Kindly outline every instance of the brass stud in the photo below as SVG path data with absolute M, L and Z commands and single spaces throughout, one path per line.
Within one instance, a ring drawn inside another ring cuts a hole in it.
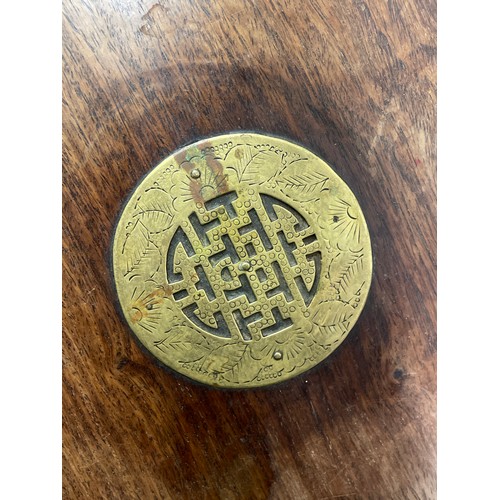
M 251 268 L 251 264 L 247 261 L 243 261 L 239 263 L 238 267 L 240 271 L 249 271 Z

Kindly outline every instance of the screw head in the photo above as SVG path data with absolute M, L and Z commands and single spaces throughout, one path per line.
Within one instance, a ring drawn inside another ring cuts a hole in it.
M 247 271 L 251 269 L 251 264 L 247 261 L 241 261 L 238 266 L 239 270 L 243 271 Z
M 201 175 L 200 169 L 194 168 L 191 172 L 190 174 L 192 178 L 199 178 Z

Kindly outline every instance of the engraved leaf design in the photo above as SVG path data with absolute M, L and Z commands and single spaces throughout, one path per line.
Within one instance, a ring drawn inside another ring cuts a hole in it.
M 135 200 L 134 211 L 126 227 L 124 240 L 121 253 L 125 256 L 126 267 L 124 275 L 130 279 L 140 275 L 146 279 L 151 278 L 158 270 L 161 264 L 161 254 L 157 242 L 163 232 L 170 228 L 173 218 L 173 210 L 168 206 L 171 200 L 169 195 L 154 186 Z
M 272 153 L 268 151 L 249 144 L 240 145 L 240 146 L 231 152 L 230 159 L 235 163 L 228 167 L 228 170 L 233 170 L 236 174 L 238 182 L 247 181 L 255 181 L 256 176 L 258 176 L 260 165 L 273 157 Z
M 326 301 L 320 304 L 312 320 L 318 329 L 312 331 L 313 338 L 316 343 L 324 349 L 339 341 L 342 336 L 350 329 L 353 315 L 352 309 L 344 304 L 340 309 L 337 307 L 332 307 L 332 303 Z
M 363 252 L 355 253 L 348 252 L 347 257 L 347 261 L 344 265 L 340 267 L 339 272 L 333 277 L 332 282 L 334 288 L 340 300 L 348 304 L 354 299 L 359 291 L 360 285 L 362 286 L 356 278 L 357 274 L 363 270 L 363 260 L 364 256 Z
M 334 325 L 339 324 L 350 318 L 353 314 L 352 308 L 348 307 L 348 305 L 344 303 L 336 301 L 333 297 L 331 300 L 325 300 L 319 303 L 316 309 L 316 311 L 312 319 L 313 324 L 320 326 Z
M 241 342 L 233 343 L 224 345 L 223 349 L 232 345 L 233 348 L 228 356 L 219 373 L 221 373 L 223 379 L 229 382 L 236 383 L 247 383 L 257 377 L 261 369 L 261 364 L 250 361 L 249 357 L 252 357 L 251 348 L 251 344 L 244 344 Z M 236 346 L 236 350 L 234 350 L 234 346 Z M 243 379 L 240 377 L 246 377 Z
M 126 275 L 130 280 L 138 276 L 148 279 L 154 276 L 159 270 L 161 263 L 161 255 L 159 249 L 153 244 L 151 243 L 144 251 L 136 262 L 129 267 L 127 269 Z
M 321 190 L 325 188 L 325 184 L 328 182 L 329 178 L 317 172 L 307 172 L 299 174 L 284 176 L 277 180 L 278 185 L 284 190 L 290 192 L 295 195 L 317 195 Z
M 234 349 L 235 343 L 226 344 L 219 350 L 219 354 L 223 357 L 226 353 L 224 351 L 228 351 L 225 363 L 221 366 L 225 373 L 226 372 L 230 372 L 234 375 L 238 370 L 242 366 L 244 358 L 248 348 L 248 344 L 237 342 L 236 345 L 236 349 Z M 231 347 L 230 350 L 226 348 Z
M 184 330 L 180 330 L 186 339 L 187 346 L 188 348 L 182 351 L 182 356 L 179 360 L 179 363 L 185 366 L 196 366 L 201 369 L 204 365 L 208 357 L 212 354 L 213 348 L 210 342 L 203 337 L 199 337 L 198 334 L 190 330 L 189 334 Z M 199 341 L 195 341 L 195 337 L 199 339 Z M 181 347 L 180 342 L 176 346 Z M 181 340 L 174 338 L 174 341 Z
M 143 257 L 150 243 L 149 232 L 145 226 L 138 220 L 131 222 L 127 225 L 125 237 L 122 248 L 122 254 L 126 255 L 127 269 L 137 264 Z
M 170 350 L 181 350 L 190 349 L 192 345 L 191 341 L 186 336 L 185 332 L 179 331 L 174 331 L 168 335 L 163 339 L 158 341 L 154 341 L 154 346 L 164 353 Z
M 133 216 L 134 219 L 138 219 L 150 233 L 160 233 L 170 228 L 173 217 L 172 212 L 165 203 L 158 202 L 154 202 L 146 205 L 138 204 L 137 209 Z

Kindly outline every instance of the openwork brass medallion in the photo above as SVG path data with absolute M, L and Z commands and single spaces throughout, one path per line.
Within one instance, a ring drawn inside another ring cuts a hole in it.
M 308 150 L 282 139 L 252 133 L 220 135 L 186 147 L 167 158 L 141 182 L 126 205 L 117 226 L 113 246 L 113 268 L 118 296 L 125 318 L 142 344 L 164 364 L 197 381 L 220 387 L 251 387 L 268 385 L 288 379 L 307 370 L 325 358 L 342 342 L 360 315 L 370 286 L 372 267 L 370 240 L 364 217 L 352 192 L 329 166 Z

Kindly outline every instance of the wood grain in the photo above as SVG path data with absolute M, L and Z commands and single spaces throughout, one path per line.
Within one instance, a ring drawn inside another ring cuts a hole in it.
M 436 8 L 433 0 L 353 0 L 205 1 L 63 0 L 63 277 L 63 365 L 63 489 L 65 498 L 148 499 L 316 499 L 347 498 L 420 499 L 435 498 L 436 289 L 435 266 L 435 102 Z M 193 384 L 159 367 L 134 342 L 116 310 L 108 258 L 113 229 L 121 204 L 141 177 L 173 149 L 207 135 L 241 129 L 269 132 L 300 142 L 333 165 L 361 202 L 371 233 L 374 253 L 374 278 L 366 310 L 344 344 L 318 368 L 281 386 L 251 391 L 220 391 Z

